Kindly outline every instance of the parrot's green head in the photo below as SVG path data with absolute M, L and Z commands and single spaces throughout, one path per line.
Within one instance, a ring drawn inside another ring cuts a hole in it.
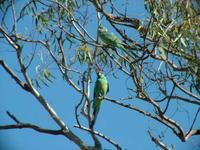
M 102 72 L 100 71 L 97 72 L 97 77 L 100 78 L 104 76 Z
M 108 29 L 104 27 L 102 27 L 100 26 L 98 30 L 99 30 L 99 32 L 103 33 L 108 32 Z

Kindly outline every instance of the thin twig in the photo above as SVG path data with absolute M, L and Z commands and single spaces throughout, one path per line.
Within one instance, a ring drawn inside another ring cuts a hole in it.
M 82 94 L 81 99 L 77 105 L 75 107 L 75 111 L 76 121 L 79 126 L 81 126 L 79 119 L 78 110 L 82 103 L 85 96 L 84 92 L 85 94 L 85 90 L 84 79 L 85 73 L 83 73 L 82 78 L 81 85 L 82 83 Z
M 163 114 L 165 114 L 167 110 L 172 96 L 176 86 L 174 85 L 171 92 L 169 98 L 168 96 L 167 104 L 163 112 Z

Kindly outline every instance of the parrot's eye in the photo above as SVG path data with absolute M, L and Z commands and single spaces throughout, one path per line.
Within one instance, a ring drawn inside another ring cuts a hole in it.
M 100 78 L 102 74 L 103 73 L 99 72 L 97 74 Z

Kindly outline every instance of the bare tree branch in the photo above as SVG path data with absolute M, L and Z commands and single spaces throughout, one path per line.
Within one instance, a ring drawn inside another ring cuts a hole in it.
M 193 127 L 196 121 L 198 115 L 200 111 L 200 107 L 199 107 L 196 113 L 191 126 L 189 131 L 188 132 L 185 136 L 185 142 L 190 136 L 199 135 L 200 135 L 200 129 L 197 130 L 193 129 Z
M 155 136 L 153 136 L 151 132 L 148 130 L 148 133 L 154 143 L 159 146 L 162 150 L 171 150 L 171 148 L 170 148 L 162 142 L 158 140 Z
M 31 87 L 27 86 L 29 85 L 20 80 L 17 76 L 10 68 L 3 60 L 0 60 L 0 64 L 5 70 L 17 83 L 21 88 L 29 92 L 30 92 L 31 89 L 29 88 Z
M 13 125 L 0 125 L 0 130 L 11 129 L 16 129 L 29 128 L 39 132 L 48 134 L 57 135 L 64 135 L 63 131 L 61 130 L 53 130 L 39 127 L 39 126 L 32 124 L 28 123 L 24 123 L 20 121 L 19 122 L 19 118 L 18 120 L 14 115 L 7 111 L 8 116 L 17 123 Z
M 166 116 L 160 112 L 159 117 L 152 114 L 148 112 L 146 112 L 136 107 L 132 106 L 129 104 L 125 104 L 120 102 L 116 100 L 111 99 L 106 97 L 105 100 L 106 98 L 106 100 L 121 106 L 135 111 L 140 113 L 141 114 L 142 114 L 151 118 L 158 121 L 159 122 L 170 128 L 183 142 L 185 142 L 184 133 L 183 129 L 181 127 L 178 123 L 171 119 Z M 159 107 L 158 109 L 160 109 Z
M 79 126 L 75 125 L 74 127 L 81 129 L 86 131 L 91 132 L 96 135 L 104 139 L 108 142 L 115 146 L 117 150 L 122 150 L 121 146 L 106 136 L 101 133 L 100 133 L 96 131 L 94 131 L 88 128 L 81 126 Z
M 62 130 L 54 130 L 43 128 L 40 127 L 29 123 L 19 123 L 21 124 L 10 125 L 6 125 L 2 126 L 1 124 L 0 129 L 0 130 L 11 129 L 16 129 L 29 128 L 39 132 L 48 134 L 57 135 L 63 135 L 63 134 Z
M 188 140 L 189 137 L 196 135 L 200 135 L 200 130 L 199 129 L 197 130 L 193 129 L 188 133 L 187 134 L 185 137 L 185 140 Z

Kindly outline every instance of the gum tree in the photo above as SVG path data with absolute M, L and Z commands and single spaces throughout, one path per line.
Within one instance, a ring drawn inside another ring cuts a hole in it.
M 1 125 L 0 130 L 23 128 L 30 128 L 38 132 L 55 135 L 62 135 L 83 150 L 94 149 L 103 149 L 104 146 L 98 138 L 103 138 L 117 149 L 122 149 L 124 145 L 120 145 L 112 139 L 101 133 L 94 128 L 90 128 L 91 118 L 92 90 L 91 86 L 96 71 L 100 70 L 114 78 L 119 75 L 128 80 L 121 88 L 126 89 L 128 94 L 123 97 L 104 97 L 104 100 L 121 107 L 118 108 L 126 109 L 135 113 L 139 113 L 164 126 L 170 130 L 172 134 L 184 142 L 196 135 L 200 135 L 200 129 L 193 128 L 198 117 L 200 102 L 199 94 L 200 82 L 200 63 L 199 59 L 200 39 L 200 18 L 199 13 L 200 7 L 199 1 L 181 0 L 174 1 L 168 0 L 144 0 L 145 18 L 135 18 L 131 17 L 131 9 L 129 5 L 133 1 L 95 0 L 31 0 L 24 2 L 16 2 L 12 0 L 1 2 L 1 11 L 0 40 L 1 46 L 0 51 L 2 51 L 7 44 L 8 49 L 15 52 L 15 58 L 17 62 L 17 70 L 7 64 L 7 59 L 1 56 L 0 65 L 4 70 L 24 91 L 29 93 L 40 103 L 43 108 L 51 117 L 58 126 L 57 130 L 47 128 L 43 128 L 37 125 L 23 122 L 16 116 L 10 112 L 7 112 L 8 116 L 14 121 L 15 124 Z M 51 86 L 60 75 L 64 83 L 77 92 L 80 97 L 79 101 L 74 102 L 75 113 L 71 114 L 76 120 L 76 124 L 74 127 L 89 133 L 95 145 L 90 145 L 70 128 L 68 124 L 64 122 L 40 91 L 40 89 Z M 193 119 L 187 129 L 184 129 L 182 125 L 178 120 L 171 116 L 172 112 L 176 115 L 177 109 L 182 106 L 189 106 L 193 108 L 193 113 L 189 111 L 185 118 L 189 115 Z M 170 149 L 172 148 L 163 143 L 161 138 L 155 136 L 150 129 L 146 129 L 152 141 L 163 149 Z M 112 38 L 102 36 L 102 28 L 106 29 Z M 145 104 L 145 107 L 136 107 L 135 102 Z M 22 30 L 26 25 L 30 30 Z M 114 42 L 119 41 L 120 45 Z M 90 20 L 95 21 L 90 24 Z M 52 65 L 56 70 L 52 70 Z M 145 109 L 147 105 L 149 109 Z

